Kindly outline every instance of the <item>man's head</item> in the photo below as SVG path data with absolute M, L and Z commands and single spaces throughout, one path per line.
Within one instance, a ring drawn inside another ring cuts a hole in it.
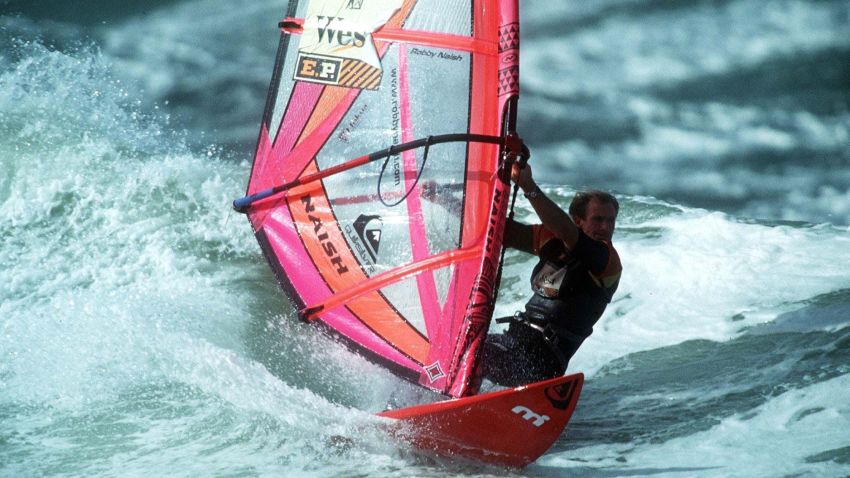
M 599 240 L 610 241 L 613 235 L 617 216 L 619 209 L 619 203 L 614 196 L 606 192 L 594 190 L 577 193 L 570 204 L 569 213 L 575 223 L 585 234 L 594 239 Z

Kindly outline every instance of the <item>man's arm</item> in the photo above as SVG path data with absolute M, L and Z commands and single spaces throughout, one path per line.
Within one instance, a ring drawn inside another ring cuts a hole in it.
M 531 168 L 527 163 L 524 168 L 518 163 L 514 163 L 512 171 L 512 178 L 523 191 L 545 227 L 556 237 L 560 239 L 571 249 L 576 245 L 579 237 L 579 230 L 567 213 L 560 208 L 556 203 L 544 195 L 533 179 Z

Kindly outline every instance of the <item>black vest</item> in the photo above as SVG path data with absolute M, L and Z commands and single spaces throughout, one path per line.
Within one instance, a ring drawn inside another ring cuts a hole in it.
M 600 286 L 591 274 L 591 270 L 599 274 L 604 270 L 608 262 L 610 251 L 605 244 L 591 239 L 580 231 L 578 241 L 571 252 L 561 240 L 551 239 L 541 247 L 539 255 L 540 260 L 533 270 L 531 284 L 534 294 L 525 306 L 527 316 L 532 319 L 545 320 L 557 335 L 587 337 L 592 333 L 594 324 L 598 321 L 617 288 L 617 283 L 607 288 Z

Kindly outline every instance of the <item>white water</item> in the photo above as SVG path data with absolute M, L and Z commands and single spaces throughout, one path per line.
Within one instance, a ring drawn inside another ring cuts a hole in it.
M 187 108 L 209 114 L 208 101 L 156 102 L 186 75 L 197 75 L 209 66 L 169 69 L 177 60 L 165 59 L 149 72 L 133 73 L 121 54 L 125 29 L 107 29 L 106 52 L 88 46 L 57 51 L 36 42 L 13 42 L 0 56 L 0 355 L 0 476 L 272 475 L 303 476 L 566 476 L 838 476 L 850 473 L 847 329 L 850 319 L 849 231 L 843 219 L 831 224 L 779 222 L 792 199 L 761 220 L 634 195 L 625 195 L 616 240 L 626 271 L 614 302 L 570 367 L 588 374 L 588 383 L 573 424 L 551 453 L 523 472 L 437 461 L 411 455 L 382 434 L 373 415 L 402 383 L 295 321 L 242 217 L 230 212 L 229 202 L 243 192 L 248 165 L 211 140 L 198 147 L 194 133 L 171 116 Z M 199 9 L 179 4 L 127 24 L 129 39 L 139 30 L 152 51 L 178 51 L 165 28 Z M 511 253 L 497 314 L 510 314 L 524 303 L 531 259 Z M 629 170 L 636 184 L 652 181 L 647 161 L 682 160 L 667 144 L 691 147 L 677 132 L 660 141 L 654 126 L 639 140 L 649 159 Z M 577 183 L 541 172 L 548 194 L 564 205 Z M 205 2 L 213 10 L 202 26 L 214 30 L 223 22 L 218 2 Z M 140 88 L 126 77 L 162 76 L 161 87 Z M 823 200 L 831 212 L 842 215 L 842 201 Z M 357 437 L 352 447 L 333 441 L 335 435 Z M 518 216 L 530 221 L 528 205 L 520 200 Z M 21 20 L 5 20 L 5 28 L 21 29 Z M 737 179 L 721 170 L 720 186 Z M 675 180 L 663 167 L 661 186 Z M 723 142 L 737 145 L 732 126 Z M 258 117 L 261 105 L 253 104 L 251 113 L 233 112 Z M 535 161 L 561 157 L 535 152 Z M 840 139 L 826 132 L 826 146 Z

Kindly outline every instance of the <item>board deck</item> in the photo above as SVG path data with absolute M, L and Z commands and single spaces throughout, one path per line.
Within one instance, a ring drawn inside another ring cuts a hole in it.
M 395 419 L 399 422 L 391 425 L 391 434 L 418 449 L 444 456 L 456 457 L 512 467 L 524 467 L 544 454 L 560 436 L 575 410 L 583 383 L 583 374 L 578 373 L 501 391 L 382 412 L 379 416 Z

